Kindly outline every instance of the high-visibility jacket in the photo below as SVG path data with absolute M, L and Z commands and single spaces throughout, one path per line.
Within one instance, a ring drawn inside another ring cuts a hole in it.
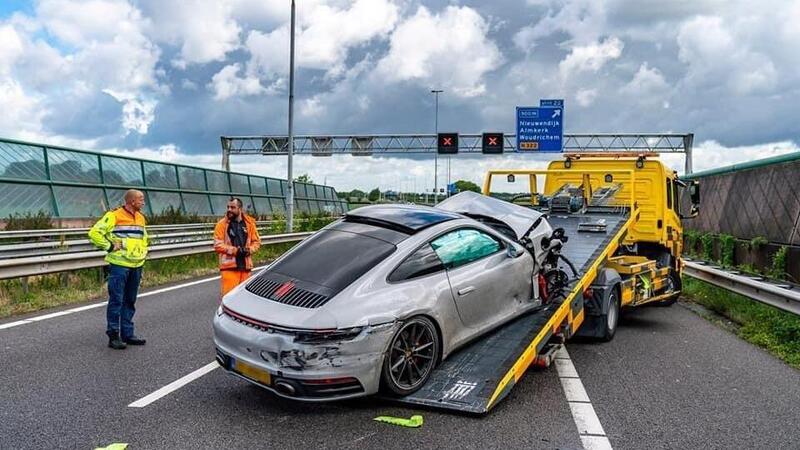
M 139 212 L 132 214 L 122 206 L 106 213 L 89 231 L 88 236 L 93 245 L 108 252 L 105 258 L 106 262 L 116 265 L 133 268 L 140 267 L 144 264 L 148 249 L 148 237 L 146 227 L 146 221 L 144 215 Z M 120 242 L 122 247 L 118 250 L 112 251 L 114 242 Z
M 236 257 L 239 248 L 233 245 L 228 234 L 228 229 L 229 219 L 225 217 L 216 223 L 214 234 L 214 249 L 218 254 L 220 270 L 237 270 Z M 246 256 L 245 261 L 245 270 L 252 270 L 253 264 L 251 255 L 259 249 L 261 243 L 255 220 L 242 212 L 243 219 L 246 225 L 246 242 L 245 246 L 250 250 L 250 255 Z

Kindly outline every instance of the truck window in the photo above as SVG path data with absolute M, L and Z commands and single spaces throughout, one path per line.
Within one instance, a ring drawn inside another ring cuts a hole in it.
M 674 209 L 676 212 L 680 210 L 679 193 L 678 184 L 677 184 L 674 179 L 672 182 L 673 186 L 673 201 Z
M 672 181 L 669 177 L 666 180 L 666 196 L 667 208 L 669 209 L 673 209 L 673 206 Z

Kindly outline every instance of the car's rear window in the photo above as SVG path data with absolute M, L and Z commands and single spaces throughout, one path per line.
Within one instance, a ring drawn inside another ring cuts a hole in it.
M 395 245 L 382 240 L 360 234 L 333 230 L 324 230 L 309 238 L 279 261 L 269 268 L 269 272 L 276 272 L 290 277 L 324 286 L 337 291 L 345 288 L 396 250 Z

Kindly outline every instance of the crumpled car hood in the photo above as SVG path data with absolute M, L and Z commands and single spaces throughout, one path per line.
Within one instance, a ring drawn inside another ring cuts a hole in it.
M 437 204 L 436 208 L 467 215 L 476 215 L 489 217 L 501 221 L 514 231 L 518 241 L 530 230 L 534 223 L 542 217 L 542 213 L 525 207 L 470 191 L 465 191 L 448 198 Z

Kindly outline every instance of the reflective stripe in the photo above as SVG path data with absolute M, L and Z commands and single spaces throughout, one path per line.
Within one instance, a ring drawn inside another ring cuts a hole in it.
M 124 237 L 134 237 L 140 239 L 144 236 L 144 232 L 139 232 L 129 231 L 123 232 L 113 231 L 112 234 L 117 237 L 123 238 Z
M 138 225 L 116 225 L 113 229 L 113 231 L 137 231 L 144 232 L 144 226 Z

